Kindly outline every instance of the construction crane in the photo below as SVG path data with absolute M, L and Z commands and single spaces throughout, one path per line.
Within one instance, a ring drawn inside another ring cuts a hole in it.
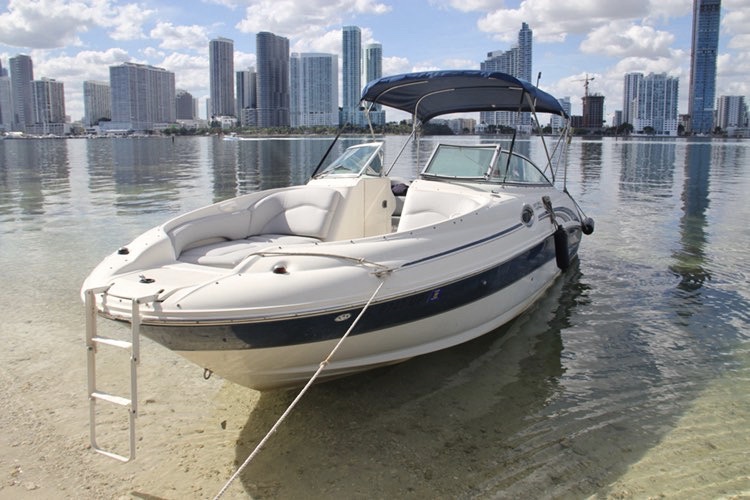
M 590 77 L 586 72 L 585 79 L 580 80 L 576 80 L 574 81 L 584 82 L 585 95 L 583 96 L 588 99 L 588 94 L 589 82 L 594 80 L 596 78 L 592 76 Z

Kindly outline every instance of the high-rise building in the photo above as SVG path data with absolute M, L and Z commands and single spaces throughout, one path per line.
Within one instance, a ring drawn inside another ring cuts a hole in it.
M 310 53 L 293 53 L 290 60 L 290 118 L 292 127 L 336 126 L 339 122 L 338 109 L 338 56 L 334 54 Z
M 290 104 L 289 81 L 289 39 L 267 32 L 261 32 L 256 35 L 257 85 L 257 102 L 258 106 L 257 121 L 259 127 L 288 127 L 290 123 L 289 110 Z
M 361 29 L 356 26 L 343 26 L 342 32 L 342 123 L 348 123 L 355 126 L 361 126 L 365 124 L 364 116 L 359 107 L 362 88 L 361 78 L 362 74 L 362 62 Z
M 688 113 L 690 117 L 690 132 L 697 134 L 704 134 L 711 133 L 713 129 L 713 122 L 716 76 L 716 64 L 718 50 L 721 0 L 693 0 L 693 9 L 691 64 L 688 104 Z
M 630 113 L 630 123 L 636 132 L 643 132 L 650 129 L 657 135 L 677 136 L 678 124 L 678 98 L 679 82 L 676 77 L 668 77 L 665 73 L 644 75 L 637 73 L 631 73 L 631 80 L 638 81 L 635 90 L 635 95 L 629 107 Z M 628 80 L 626 76 L 626 85 Z
M 636 99 L 639 85 L 643 78 L 643 73 L 629 73 L 624 75 L 623 99 L 622 118 L 622 122 L 633 125 L 633 118 L 631 108 L 634 104 Z
M 31 58 L 27 55 L 20 54 L 10 59 L 11 87 L 13 106 L 13 130 L 19 131 L 23 132 L 28 124 L 33 122 L 32 96 L 33 64 Z
M 556 133 L 561 130 L 564 126 L 564 119 L 557 115 L 550 115 L 550 125 L 554 132 Z M 571 115 L 571 100 L 568 96 L 558 99 L 558 100 L 566 114 L 569 116 Z
M 175 109 L 176 113 L 175 118 L 178 120 L 195 120 L 195 103 L 192 94 L 183 89 L 177 89 L 175 95 Z
M 507 51 L 495 51 L 487 53 L 487 59 L 480 64 L 480 70 L 491 72 L 502 72 L 526 81 L 531 81 L 533 32 L 527 23 L 523 23 L 518 35 L 518 42 Z M 531 116 L 527 113 L 500 112 L 480 112 L 480 120 L 484 125 L 514 127 L 530 133 Z
M 382 46 L 379 42 L 366 45 L 364 53 L 365 75 L 365 84 L 382 77 Z M 385 125 L 385 111 L 382 110 L 382 106 L 378 104 L 373 106 L 369 113 L 371 122 L 375 125 Z
M 365 70 L 365 84 L 382 77 L 382 45 L 379 43 L 370 43 L 365 46 L 364 56 Z
M 65 130 L 65 111 L 64 88 L 64 84 L 53 79 L 43 78 L 39 80 L 32 81 L 32 99 L 33 123 L 26 125 L 26 132 L 31 134 L 42 135 L 50 134 L 57 135 L 63 135 Z
M 524 22 L 518 34 L 518 40 L 517 49 L 518 53 L 517 58 L 517 73 L 513 75 L 513 76 L 531 83 L 532 79 L 532 59 L 533 32 L 528 26 L 528 24 Z
M 109 83 L 98 81 L 84 81 L 83 85 L 84 99 L 84 124 L 87 126 L 93 126 L 98 125 L 100 121 L 111 121 L 112 117 L 111 104 L 111 92 Z
M 8 131 L 12 130 L 13 118 L 11 83 L 6 70 L 0 66 L 0 131 Z
M 582 127 L 588 129 L 602 129 L 604 122 L 604 103 L 605 97 L 598 94 L 589 94 L 582 98 Z
M 748 111 L 744 96 L 721 96 L 718 100 L 717 125 L 724 131 L 740 128 L 748 128 Z
M 241 126 L 257 126 L 257 75 L 254 66 L 246 70 L 236 71 L 236 97 L 237 115 Z
M 147 131 L 152 130 L 157 126 L 175 122 L 175 78 L 173 73 L 161 68 L 146 65 L 131 63 L 124 63 L 117 66 L 110 66 L 110 83 L 112 99 L 112 121 L 107 127 L 111 129 L 121 129 L 139 131 Z
M 210 89 L 210 94 L 212 106 L 211 116 L 235 116 L 234 89 L 233 39 L 221 38 L 212 39 L 209 43 Z

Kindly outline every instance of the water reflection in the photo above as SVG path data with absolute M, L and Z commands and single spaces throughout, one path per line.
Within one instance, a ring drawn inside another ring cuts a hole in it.
M 651 202 L 661 202 L 660 198 L 667 198 L 671 196 L 676 155 L 675 143 L 669 142 L 652 143 L 648 142 L 636 142 L 620 149 L 620 161 L 622 166 L 620 173 L 620 190 L 626 199 L 636 197 Z
M 602 167 L 603 145 L 601 141 L 586 141 L 582 142 L 576 141 L 575 143 L 580 149 L 580 161 L 578 164 L 581 174 L 583 188 L 593 187 L 598 185 L 600 181 L 602 172 Z M 575 155 L 569 155 L 568 159 L 570 162 Z
M 196 155 L 196 145 L 185 142 L 180 143 L 179 154 L 174 142 L 167 139 L 159 138 L 119 138 L 87 141 L 88 172 L 91 192 L 113 195 L 111 201 L 119 215 L 126 215 L 134 213 L 153 213 L 174 211 L 182 193 L 185 181 L 194 177 L 198 167 L 193 160 Z
M 712 146 L 710 142 L 691 143 L 686 150 L 685 171 L 685 179 L 681 197 L 683 214 L 680 220 L 680 240 L 681 248 L 674 252 L 673 256 L 675 261 L 670 267 L 671 271 L 680 277 L 679 288 L 687 292 L 692 292 L 701 288 L 706 280 L 711 280 L 711 275 L 704 265 L 705 261 L 705 253 L 704 249 L 707 240 L 705 230 L 707 222 L 706 214 L 709 204 L 709 188 L 710 170 L 712 162 Z
M 49 203 L 57 197 L 64 196 L 70 191 L 70 167 L 66 140 L 2 140 L 0 144 L 0 213 L 5 221 L 12 221 L 17 215 L 22 221 L 46 214 Z

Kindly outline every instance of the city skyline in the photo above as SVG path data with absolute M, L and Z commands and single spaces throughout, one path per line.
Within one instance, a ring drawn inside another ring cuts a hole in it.
M 542 71 L 541 87 L 559 97 L 570 96 L 574 114 L 581 114 L 582 79 L 587 73 L 595 77 L 590 90 L 606 96 L 607 118 L 621 108 L 623 75 L 630 72 L 666 73 L 683 81 L 679 111 L 686 114 L 691 36 L 692 0 L 676 0 L 655 5 L 644 1 L 618 5 L 558 5 L 550 0 L 507 1 L 504 8 L 485 7 L 482 11 L 452 0 L 398 3 L 369 1 L 355 3 L 334 1 L 291 2 L 284 4 L 285 13 L 269 2 L 254 3 L 243 9 L 230 0 L 201 4 L 187 12 L 177 12 L 167 4 L 152 1 L 146 9 L 124 2 L 106 1 L 77 4 L 75 10 L 69 2 L 50 1 L 43 13 L 37 3 L 11 0 L 0 14 L 0 58 L 5 68 L 10 57 L 26 52 L 34 61 L 34 78 L 48 77 L 64 83 L 67 113 L 75 120 L 83 117 L 83 80 L 107 80 L 108 67 L 127 61 L 162 67 L 176 74 L 176 85 L 202 101 L 209 96 L 209 40 L 223 36 L 235 41 L 235 70 L 256 66 L 255 33 L 270 31 L 290 39 L 290 52 L 317 52 L 341 54 L 341 27 L 354 24 L 362 28 L 362 47 L 374 42 L 383 44 L 383 75 L 416 70 L 457 68 L 476 69 L 489 51 L 507 50 L 514 42 L 523 21 L 534 31 L 534 55 L 533 76 Z M 750 0 L 723 0 L 720 32 L 716 95 L 750 95 Z M 452 32 L 447 37 L 439 28 Z

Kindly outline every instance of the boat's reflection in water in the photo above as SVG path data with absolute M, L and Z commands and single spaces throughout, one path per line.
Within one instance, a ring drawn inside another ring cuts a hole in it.
M 564 478 L 535 477 L 539 469 L 549 467 L 550 451 L 566 445 L 564 437 L 555 431 L 553 422 L 544 431 L 545 437 L 534 436 L 532 448 L 526 445 L 530 427 L 543 416 L 537 415 L 555 395 L 564 372 L 562 331 L 569 326 L 569 319 L 577 304 L 589 300 L 577 260 L 532 308 L 512 322 L 474 341 L 399 364 L 319 385 L 311 390 L 242 475 L 243 486 L 252 496 L 293 498 L 308 492 L 314 497 L 382 497 L 411 495 L 430 498 L 493 495 L 525 484 L 526 492 L 544 493 L 548 481 L 564 482 Z M 236 463 L 241 464 L 296 395 L 297 391 L 264 392 L 242 431 L 236 450 Z

